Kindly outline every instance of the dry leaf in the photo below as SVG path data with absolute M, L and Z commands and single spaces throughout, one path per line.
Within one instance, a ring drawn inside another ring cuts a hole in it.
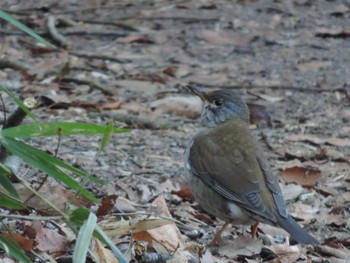
M 296 203 L 292 206 L 294 206 L 294 211 L 290 213 L 293 217 L 303 220 L 312 220 L 316 218 L 317 218 L 317 213 L 319 213 L 320 209 L 317 207 L 315 207 L 299 203 Z
M 69 203 L 71 203 L 80 206 L 88 206 L 92 205 L 92 202 L 85 198 L 80 196 L 76 197 L 75 193 L 65 188 L 58 183 L 49 180 L 40 188 L 39 193 L 44 196 L 48 200 L 53 203 L 56 207 L 64 212 L 67 212 L 67 209 L 70 209 Z M 55 209 L 54 209 L 41 199 L 39 197 L 35 196 L 26 188 L 20 184 L 14 184 L 15 187 L 22 201 L 28 200 L 26 204 L 38 210 L 43 212 L 48 215 L 59 215 Z
M 131 233 L 136 233 L 146 231 L 150 229 L 152 229 L 172 223 L 171 221 L 164 219 L 134 219 L 130 221 L 124 220 L 118 220 L 114 217 L 111 217 L 107 219 L 100 222 L 99 224 L 103 230 L 111 235 L 123 235 Z
M 218 253 L 223 256 L 226 256 L 230 258 L 234 258 L 239 255 L 247 256 L 251 256 L 257 254 L 259 254 L 262 248 L 262 240 L 258 239 L 254 239 L 248 236 L 240 236 L 237 238 L 232 242 L 230 242 L 224 245 L 219 247 Z
M 269 247 L 269 249 L 273 251 L 278 257 L 281 263 L 297 262 L 299 258 L 303 259 L 307 259 L 302 247 L 298 245 L 292 246 L 288 244 L 275 244 Z
M 191 96 L 170 96 L 172 97 L 167 97 L 154 101 L 150 103 L 150 107 L 156 111 L 153 112 L 159 115 L 163 115 L 169 113 L 174 113 L 179 116 L 183 116 L 194 119 L 199 117 L 201 113 L 202 104 L 201 100 L 197 97 Z
M 6 232 L 2 232 L 3 237 L 8 240 L 11 241 L 15 240 L 19 246 L 19 247 L 23 249 L 24 251 L 29 252 L 33 249 L 34 240 L 30 239 L 27 238 L 15 232 L 11 231 L 10 233 Z
M 106 215 L 114 208 L 116 200 L 117 200 L 118 196 L 116 195 L 110 195 L 102 198 L 101 204 L 98 209 L 96 213 L 97 217 L 103 216 Z
M 94 238 L 92 244 L 92 252 L 93 250 L 95 257 L 96 255 L 99 261 L 99 262 L 104 263 L 119 263 L 119 262 L 115 257 L 113 253 L 108 249 L 106 249 L 100 241 Z
M 44 252 L 50 252 L 50 254 L 55 253 L 56 256 L 58 256 L 58 253 L 64 253 L 66 249 L 66 245 L 67 241 L 66 237 L 63 236 L 59 234 L 54 230 L 46 228 L 41 228 L 38 232 L 36 236 L 36 240 L 37 244 L 36 248 Z
M 312 62 L 303 63 L 298 65 L 297 68 L 302 71 L 317 71 L 321 69 L 327 68 L 332 66 L 332 62 L 330 61 L 310 61 Z
M 117 38 L 117 42 L 124 43 L 135 43 L 133 42 L 139 43 L 150 44 L 155 43 L 150 38 L 145 36 L 129 35 L 129 36 Z
M 283 180 L 289 183 L 293 182 L 301 185 L 305 187 L 312 187 L 316 184 L 318 179 L 320 178 L 321 174 L 320 170 L 316 169 L 300 167 L 298 166 L 293 166 L 295 167 L 287 168 L 281 171 L 281 176 Z
M 298 184 L 291 183 L 289 184 L 281 184 L 281 186 L 285 202 L 286 201 L 293 200 L 297 198 L 303 191 L 303 188 Z
M 184 244 L 181 234 L 175 223 L 171 223 L 157 228 L 134 234 L 133 236 L 135 240 L 147 240 L 150 244 L 155 241 L 161 244 L 168 249 L 168 251 L 174 252 L 178 247 L 182 247 Z M 160 208 L 163 214 L 168 217 L 172 217 L 168 209 L 164 197 L 158 197 L 152 204 Z

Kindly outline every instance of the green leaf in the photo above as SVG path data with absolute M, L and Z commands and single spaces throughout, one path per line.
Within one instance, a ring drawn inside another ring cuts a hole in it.
M 11 176 L 11 171 L 4 166 L 4 165 L 0 163 L 0 183 L 11 195 L 15 197 L 19 197 L 17 192 L 12 183 L 8 177 L 10 174 Z
M 71 177 L 58 168 L 56 164 L 57 163 L 64 163 L 42 151 L 35 148 L 15 139 L 6 137 L 1 138 L 3 146 L 9 150 L 13 154 L 17 156 L 33 166 L 46 173 L 50 176 L 63 183 L 72 189 L 80 192 L 84 196 L 94 202 L 99 202 L 90 192 L 80 185 L 80 183 L 76 181 Z M 56 163 L 51 161 L 55 159 Z M 69 166 L 66 163 L 65 166 Z
M 34 120 L 36 121 L 36 118 L 34 114 L 23 104 L 21 100 L 20 100 L 13 94 L 7 89 L 4 86 L 0 85 L 0 89 L 4 91 L 8 96 L 12 98 L 21 109 L 29 116 Z M 1 9 L 0 11 L 1 13 Z
M 106 126 L 108 132 L 111 128 L 113 133 L 118 133 L 127 132 L 130 130 L 121 128 L 92 124 L 76 122 L 55 122 L 53 123 L 38 123 L 26 125 L 22 125 L 10 128 L 4 129 L 1 133 L 5 136 L 13 138 L 23 138 L 44 136 L 73 135 L 84 134 L 82 135 L 95 134 L 106 134 Z
M 80 229 L 78 235 L 73 255 L 73 262 L 76 263 L 85 263 L 87 254 L 90 244 L 91 239 L 96 225 L 97 219 L 96 215 L 92 213 L 90 213 L 88 219 L 83 225 Z
M 41 43 L 47 46 L 47 47 L 56 48 L 55 46 L 51 44 L 36 33 L 20 22 L 14 18 L 9 14 L 1 10 L 0 11 L 0 18 L 1 18 L 7 21 L 18 28 L 34 38 Z
M 19 200 L 7 195 L 7 194 L 0 192 L 0 205 L 1 207 L 5 207 L 11 209 L 20 210 L 28 208 L 23 204 L 23 202 Z
M 86 219 L 87 220 L 90 214 L 90 211 L 88 209 L 81 207 L 79 207 L 71 213 L 69 217 L 69 221 L 78 226 L 84 225 L 83 224 Z
M 59 167 L 81 176 L 85 177 L 91 181 L 97 183 L 102 184 L 106 183 L 104 181 L 98 178 L 92 176 L 87 173 L 68 164 L 45 152 L 39 149 L 37 149 L 31 146 L 24 143 L 11 138 L 7 139 L 12 139 L 13 143 L 20 143 L 21 145 L 25 145 L 25 147 L 29 147 L 31 152 L 35 155 L 39 155 L 40 157 L 48 162 L 53 164 Z M 2 132 L 1 134 L 0 132 L 0 143 L 2 144 L 6 147 L 5 142 L 7 138 L 8 137 L 1 137 Z M 7 150 L 11 151 L 11 148 Z
M 95 229 L 96 231 L 100 236 L 103 242 L 109 246 L 116 257 L 120 263 L 127 263 L 129 262 L 120 251 L 114 244 L 100 227 L 99 225 L 96 225 Z
M 24 253 L 18 245 L 8 240 L 1 234 L 0 235 L 0 247 L 4 250 L 10 255 L 15 258 L 21 262 L 28 263 L 32 263 L 32 262 Z
M 99 149 L 95 156 L 95 159 L 97 159 L 100 154 L 106 146 L 110 139 L 113 133 L 113 121 L 109 121 L 107 126 L 106 126 L 104 134 L 102 139 L 100 143 Z

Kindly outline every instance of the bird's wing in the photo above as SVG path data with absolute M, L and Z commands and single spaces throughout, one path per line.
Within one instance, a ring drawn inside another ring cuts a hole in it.
M 203 182 L 229 200 L 239 205 L 252 215 L 257 215 L 276 223 L 276 218 L 273 211 L 276 210 L 283 214 L 285 213 L 283 197 L 277 179 L 273 175 L 265 158 L 260 148 L 258 148 L 246 124 L 242 125 L 239 123 L 232 123 L 227 125 L 222 125 L 213 129 L 212 131 L 199 133 L 195 137 L 189 150 L 188 159 L 190 167 L 190 172 L 195 176 L 199 177 Z

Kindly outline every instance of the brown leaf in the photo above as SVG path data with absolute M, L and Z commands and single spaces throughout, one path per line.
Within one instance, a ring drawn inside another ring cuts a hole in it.
M 313 61 L 304 63 L 298 65 L 297 68 L 302 71 L 317 71 L 321 69 L 327 68 L 332 66 L 332 62 L 330 61 Z
M 117 195 L 110 195 L 102 198 L 101 204 L 98 209 L 96 213 L 97 217 L 100 217 L 105 215 L 109 213 L 113 208 L 118 197 Z
M 71 206 L 67 206 L 67 203 L 72 203 L 79 206 L 88 206 L 92 205 L 92 202 L 86 198 L 81 196 L 76 196 L 75 193 L 67 189 L 58 183 L 50 181 L 48 181 L 40 188 L 39 193 L 44 196 L 51 202 L 59 209 L 63 211 L 67 211 L 67 209 Z M 49 215 L 58 215 L 57 211 L 54 209 L 40 198 L 32 195 L 32 193 L 20 184 L 14 184 L 15 187 L 22 201 L 27 201 L 26 204 L 32 207 Z
M 316 214 L 321 210 L 317 207 L 314 207 L 312 206 L 299 203 L 295 203 L 293 206 L 295 207 L 294 211 L 290 213 L 293 217 L 303 220 L 312 220 L 316 218 L 317 217 Z
M 19 234 L 15 232 L 11 231 L 10 233 L 6 232 L 2 232 L 2 234 L 4 237 L 6 239 L 13 242 L 14 240 L 19 246 L 19 247 L 23 249 L 24 251 L 29 252 L 33 249 L 34 240 L 26 238 Z
M 297 262 L 299 258 L 300 259 L 307 259 L 305 253 L 305 252 L 302 247 L 298 245 L 292 246 L 288 244 L 275 244 L 269 247 L 269 249 L 273 251 L 278 257 L 281 261 L 282 262 Z
M 314 187 L 321 174 L 321 172 L 317 169 L 306 168 L 297 166 L 293 166 L 295 167 L 287 168 L 281 171 L 281 175 L 284 180 L 285 181 L 289 183 L 293 182 L 301 185 L 305 187 Z
M 151 44 L 155 42 L 149 38 L 150 37 L 144 36 L 131 35 L 127 36 L 118 38 L 118 40 L 117 41 L 121 43 L 134 43 Z
M 106 249 L 100 241 L 96 239 L 94 239 L 92 243 L 92 250 L 94 253 L 94 255 L 96 255 L 101 263 L 117 263 L 119 262 L 115 257 L 113 253 L 108 249 Z
M 163 70 L 163 73 L 173 77 L 175 76 L 175 72 L 174 68 L 170 67 L 167 67 L 167 68 Z
M 293 141 L 304 141 L 311 142 L 315 144 L 323 144 L 327 143 L 333 145 L 343 147 L 349 147 L 350 145 L 350 139 L 337 138 L 335 137 L 321 138 L 311 135 L 306 135 L 300 134 L 302 135 L 293 134 L 288 137 L 288 140 Z
M 179 246 L 183 246 L 184 244 L 181 234 L 175 223 L 171 223 L 160 227 L 135 234 L 133 236 L 135 240 L 145 240 L 151 243 L 154 241 L 161 244 L 169 251 L 174 252 Z M 158 197 L 152 204 L 160 208 L 163 214 L 168 217 L 171 217 L 171 215 L 166 204 L 164 197 Z
M 229 242 L 229 243 L 219 247 L 218 253 L 223 256 L 226 256 L 230 258 L 234 258 L 239 255 L 247 256 L 251 256 L 257 254 L 259 254 L 262 248 L 262 240 L 256 239 L 254 239 L 248 236 L 240 236 L 233 241 L 235 242 Z
M 182 185 L 180 190 L 178 191 L 172 191 L 171 193 L 176 195 L 183 199 L 193 199 L 192 191 L 191 190 L 189 186 L 187 185 Z
M 112 110 L 119 109 L 123 103 L 122 101 L 116 101 L 112 102 L 109 102 L 102 105 L 101 104 L 101 109 L 106 110 Z
M 41 228 L 38 232 L 36 236 L 36 240 L 37 244 L 36 248 L 44 252 L 50 252 L 50 254 L 55 253 L 56 256 L 61 253 L 65 253 L 66 249 L 65 247 L 67 242 L 67 238 L 59 234 L 55 231 L 51 229 L 45 228 Z

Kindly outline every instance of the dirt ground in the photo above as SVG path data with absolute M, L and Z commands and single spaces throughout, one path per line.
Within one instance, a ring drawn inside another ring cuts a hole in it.
M 350 26 L 350 4 L 346 1 L 314 1 L 310 0 L 278 1 L 230 1 L 226 0 L 180 1 L 92 1 L 16 1 L 6 0 L 1 2 L 0 7 L 56 45 L 60 49 L 52 50 L 44 47 L 4 21 L 0 21 L 0 83 L 23 98 L 44 95 L 56 102 L 50 107 L 34 111 L 41 121 L 80 121 L 104 124 L 112 118 L 118 126 L 133 128 L 131 132 L 114 135 L 109 145 L 97 161 L 92 161 L 101 139 L 96 136 L 63 137 L 60 143 L 58 157 L 108 181 L 102 187 L 88 183 L 88 187 L 99 197 L 118 195 L 116 204 L 106 217 L 123 212 L 135 213 L 123 218 L 129 220 L 141 217 L 134 211 L 160 212 L 153 207 L 164 200 L 162 211 L 169 209 L 168 215 L 179 222 L 156 237 L 155 233 L 115 236 L 115 242 L 122 250 L 133 242 L 149 241 L 147 255 L 155 255 L 153 261 L 147 261 L 146 255 L 139 256 L 138 262 L 180 262 L 217 262 L 349 262 L 350 258 Z M 239 91 L 249 104 L 252 115 L 251 131 L 258 137 L 275 172 L 280 176 L 288 209 L 293 217 L 323 244 L 317 248 L 307 248 L 287 243 L 287 234 L 278 228 L 260 224 L 259 239 L 250 238 L 249 230 L 233 227 L 224 232 L 222 244 L 216 250 L 204 247 L 223 223 L 204 212 L 192 199 L 183 183 L 183 153 L 189 138 L 200 125 L 201 102 L 182 86 L 189 83 L 195 83 L 209 89 L 234 89 Z M 45 151 L 54 152 L 57 146 L 57 137 L 33 142 Z M 39 174 L 24 167 L 28 180 L 34 184 L 41 179 Z M 5 107 L 10 113 L 15 105 L 5 96 Z M 175 238 L 166 231 L 176 231 Z M 72 254 L 67 250 L 59 256 Z

